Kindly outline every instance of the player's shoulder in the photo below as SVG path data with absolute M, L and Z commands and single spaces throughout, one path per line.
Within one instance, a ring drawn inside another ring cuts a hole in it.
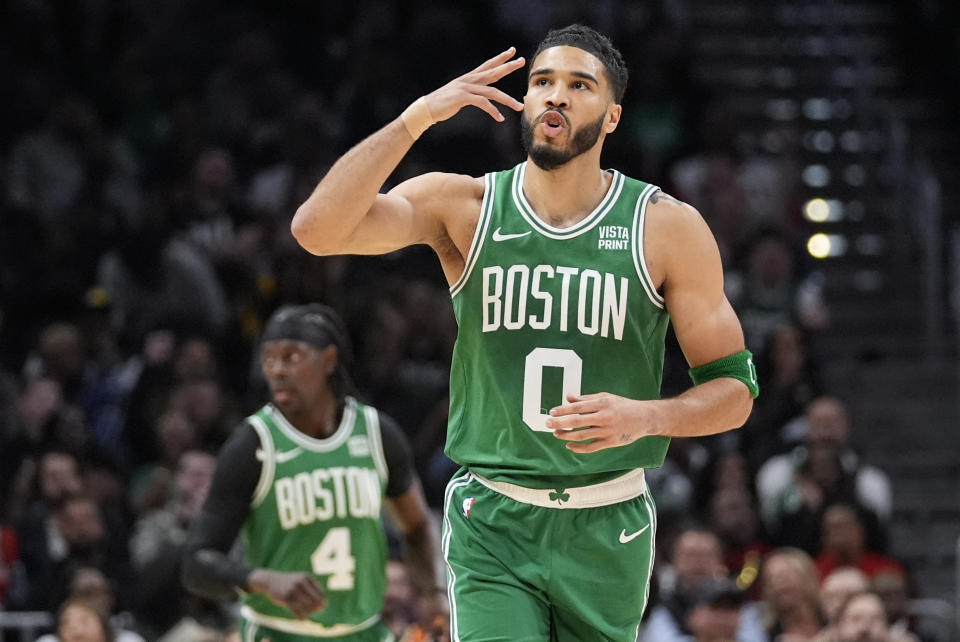
M 712 237 L 710 230 L 701 214 L 695 207 L 672 196 L 657 188 L 650 196 L 646 211 L 645 234 L 650 242 L 660 241 L 672 243 L 681 241 Z
M 433 198 L 446 199 L 482 199 L 484 188 L 484 179 L 463 174 L 444 172 L 428 172 L 411 178 L 404 181 L 392 190 L 407 195 L 427 195 Z

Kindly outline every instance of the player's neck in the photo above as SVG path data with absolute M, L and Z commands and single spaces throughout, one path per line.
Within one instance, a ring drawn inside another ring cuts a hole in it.
M 524 177 L 523 192 L 537 216 L 546 223 L 556 228 L 565 228 L 574 225 L 592 212 L 602 200 L 609 188 L 613 176 L 599 168 L 599 147 L 578 156 L 559 168 L 547 171 L 538 167 L 531 160 L 527 163 Z
M 297 423 L 293 424 L 299 431 L 313 438 L 322 439 L 329 437 L 336 431 L 339 425 L 341 416 L 341 406 L 331 392 L 327 391 L 310 407 L 309 413 Z

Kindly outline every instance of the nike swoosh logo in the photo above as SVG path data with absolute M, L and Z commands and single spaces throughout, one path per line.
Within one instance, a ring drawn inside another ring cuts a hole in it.
M 622 530 L 619 536 L 619 541 L 621 544 L 625 544 L 631 541 L 646 531 L 650 527 L 648 525 L 629 535 L 627 535 L 625 529 Z
M 492 237 L 493 241 L 498 242 L 519 238 L 529 235 L 531 232 L 531 230 L 521 233 L 517 233 L 505 234 L 501 233 L 501 228 L 498 227 L 493 233 Z
M 276 461 L 279 463 L 285 463 L 293 459 L 298 456 L 302 452 L 302 448 L 297 447 L 285 452 L 277 452 L 276 457 Z

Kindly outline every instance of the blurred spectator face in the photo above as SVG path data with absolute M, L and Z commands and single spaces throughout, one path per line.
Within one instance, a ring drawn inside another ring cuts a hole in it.
M 799 377 L 802 372 L 806 356 L 802 335 L 798 329 L 791 325 L 778 327 L 771 335 L 769 345 L 771 360 L 777 379 L 791 381 Z
M 764 600 L 773 607 L 775 611 L 784 612 L 801 603 L 816 603 L 818 599 L 818 585 L 815 568 L 811 560 L 800 552 L 774 552 L 766 559 L 761 572 L 762 589 Z
M 106 642 L 107 638 L 105 619 L 91 606 L 79 601 L 70 603 L 62 612 L 58 622 L 57 633 L 60 642 Z
M 743 489 L 749 487 L 750 483 L 749 474 L 747 470 L 746 460 L 743 455 L 737 452 L 731 452 L 720 456 L 714 474 L 714 487 L 718 489 L 734 488 Z
M 693 634 L 696 642 L 733 642 L 736 638 L 736 633 L 739 626 L 740 612 L 738 607 L 730 605 L 720 605 L 702 604 L 695 607 L 689 614 L 687 620 L 688 627 Z
M 66 499 L 75 495 L 83 490 L 83 486 L 79 471 L 79 465 L 74 457 L 65 453 L 47 453 L 41 459 L 39 469 L 39 487 L 42 498 L 52 505 L 57 506 Z
M 765 238 L 757 243 L 752 252 L 749 261 L 749 272 L 759 284 L 766 288 L 774 288 L 788 283 L 792 276 L 793 268 L 792 258 L 788 247 L 780 239 L 772 238 Z
M 28 429 L 34 436 L 38 436 L 40 428 L 55 414 L 59 411 L 63 404 L 62 388 L 56 380 L 46 377 L 41 377 L 28 382 L 17 403 L 17 409 L 19 415 Z
M 181 455 L 175 479 L 175 484 L 181 503 L 181 519 L 187 522 L 191 521 L 199 511 L 207 495 L 213 476 L 216 464 L 216 460 L 212 455 L 198 451 L 188 451 Z
M 78 378 L 82 374 L 85 358 L 85 350 L 81 332 L 75 325 L 63 323 L 55 323 L 45 329 L 40 339 L 40 346 L 39 351 L 44 366 L 45 372 L 58 381 L 63 382 Z
M 896 622 L 907 617 L 907 611 L 910 595 L 906 577 L 900 573 L 884 571 L 874 576 L 871 581 L 871 590 L 879 596 L 884 605 L 889 622 Z
M 829 623 L 834 626 L 837 621 L 841 607 L 851 595 L 868 590 L 868 581 L 865 575 L 857 569 L 852 567 L 842 567 L 829 574 L 823 581 L 820 592 L 822 606 Z
M 863 554 L 865 542 L 864 526 L 860 521 L 856 513 L 850 506 L 832 506 L 824 513 L 822 527 L 823 550 L 832 554 L 842 563 L 855 563 Z
M 678 538 L 674 547 L 673 564 L 677 577 L 678 584 L 681 588 L 689 590 L 708 580 L 723 575 L 725 571 L 723 564 L 721 544 L 717 536 L 710 532 L 689 530 L 682 533 Z
M 808 426 L 806 440 L 811 447 L 820 447 L 840 449 L 847 445 L 850 430 L 849 419 L 845 406 L 837 399 L 832 397 L 819 397 L 811 402 L 808 407 L 806 415 Z
M 717 491 L 710 500 L 711 528 L 723 539 L 731 542 L 748 543 L 753 540 L 756 533 L 758 519 L 749 493 L 745 489 L 728 488 Z
M 878 596 L 868 593 L 861 593 L 851 597 L 844 606 L 840 614 L 837 625 L 837 635 L 839 642 L 887 642 L 889 632 L 882 603 Z
M 218 382 L 210 377 L 187 382 L 180 385 L 174 394 L 175 401 L 173 405 L 180 410 L 199 427 L 208 427 L 216 421 L 223 409 L 222 391 Z
M 57 514 L 57 521 L 60 532 L 69 545 L 72 551 L 86 552 L 93 549 L 103 541 L 105 536 L 105 528 L 98 507 L 94 501 L 85 497 L 78 497 L 68 500 Z
M 232 156 L 224 149 L 207 149 L 200 154 L 194 165 L 193 172 L 194 186 L 202 193 L 207 196 L 214 197 L 222 196 L 231 186 L 233 179 L 234 172 Z
M 164 412 L 159 418 L 157 424 L 157 434 L 160 448 L 164 462 L 178 462 L 183 453 L 197 445 L 197 427 L 184 412 L 171 408 Z
M 178 379 L 187 380 L 197 378 L 205 378 L 213 376 L 216 371 L 216 358 L 209 342 L 203 339 L 195 338 L 184 341 L 177 351 L 174 368 Z
M 74 575 L 70 589 L 70 595 L 83 600 L 95 608 L 107 618 L 112 613 L 114 602 L 114 595 L 111 587 L 106 577 L 99 569 L 92 567 L 82 567 Z

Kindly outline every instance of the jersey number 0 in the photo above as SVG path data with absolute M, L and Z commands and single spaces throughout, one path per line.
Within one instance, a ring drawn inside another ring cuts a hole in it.
M 522 417 L 525 424 L 534 431 L 554 432 L 544 424 L 549 417 L 543 403 L 543 369 L 548 366 L 562 369 L 562 393 L 560 403 L 565 402 L 568 394 L 579 395 L 581 391 L 582 373 L 582 359 L 577 353 L 569 349 L 544 348 L 540 347 L 530 352 L 525 359 L 524 384 L 522 407 Z

